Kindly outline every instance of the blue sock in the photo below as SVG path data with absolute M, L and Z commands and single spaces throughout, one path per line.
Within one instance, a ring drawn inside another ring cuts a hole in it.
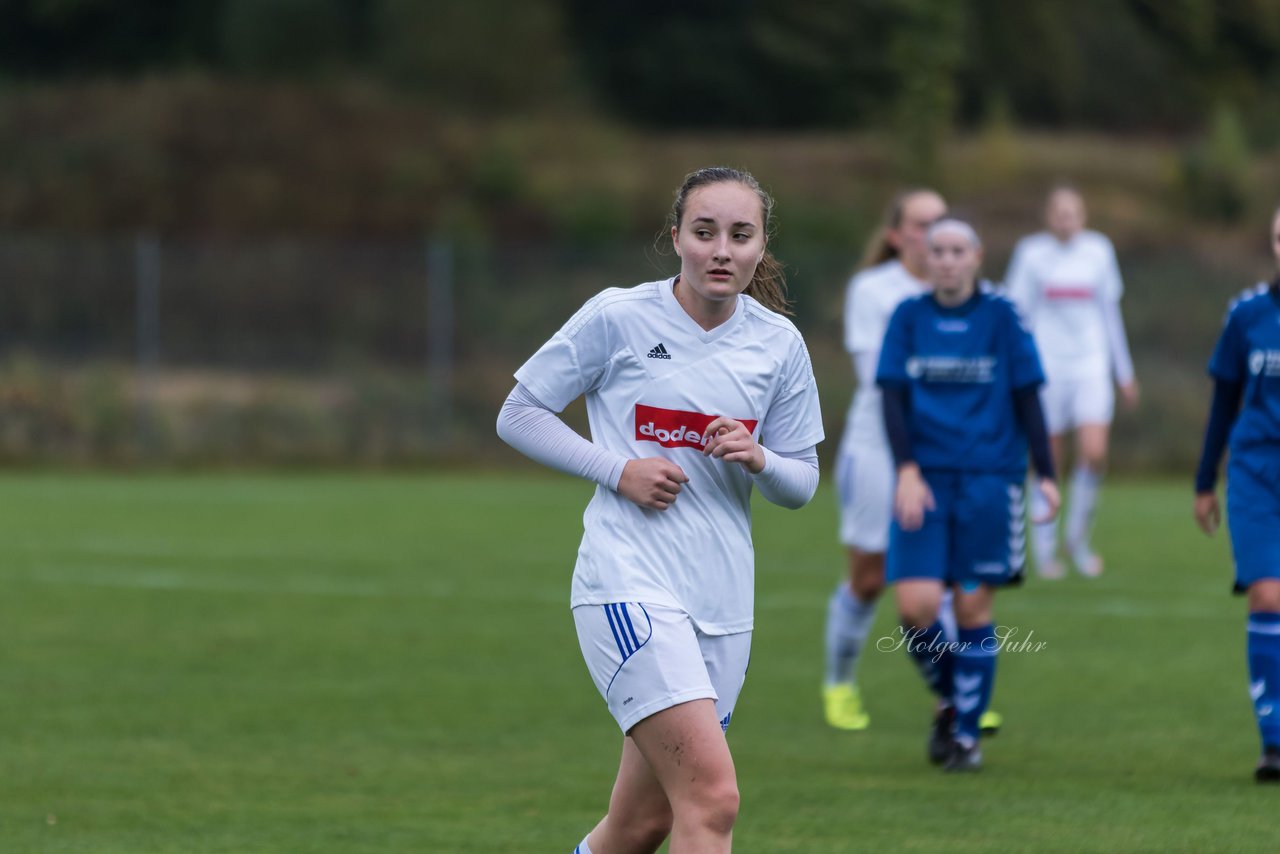
M 952 664 L 953 658 L 951 647 L 941 621 L 936 620 L 928 629 L 920 630 L 906 625 L 902 626 L 907 638 L 906 647 L 914 662 L 929 688 L 942 699 L 949 700 L 952 693 Z
M 952 702 L 957 711 L 956 730 L 958 739 L 974 743 L 978 741 L 980 717 L 988 707 L 993 688 L 996 668 L 996 638 L 993 624 L 989 624 L 976 628 L 959 628 L 959 643 L 953 654 L 954 666 L 954 691 Z
M 825 683 L 829 685 L 853 681 L 858 659 L 874 620 L 876 602 L 864 602 L 855 596 L 847 582 L 841 582 L 833 593 L 829 602 L 825 636 L 826 657 Z
M 1280 612 L 1253 612 L 1248 615 L 1247 632 L 1247 650 L 1250 680 L 1250 695 L 1252 699 L 1263 746 L 1280 747 Z

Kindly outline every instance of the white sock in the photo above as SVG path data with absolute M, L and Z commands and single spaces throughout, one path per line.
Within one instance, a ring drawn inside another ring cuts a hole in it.
M 1096 506 L 1101 478 L 1099 474 L 1083 466 L 1075 468 L 1072 479 L 1069 507 L 1065 522 L 1065 540 L 1073 558 L 1078 561 L 1085 559 L 1091 554 L 1090 537 L 1093 517 Z
M 946 641 L 954 643 L 958 641 L 958 627 L 955 616 L 952 591 L 948 588 L 944 588 L 943 594 L 940 604 L 937 619 L 941 625 Z
M 1033 523 L 1031 542 L 1034 557 L 1038 568 L 1042 568 L 1055 560 L 1057 545 L 1057 523 L 1056 519 L 1045 523 Z M 1031 490 L 1030 514 L 1032 519 L 1041 518 L 1049 511 L 1048 502 L 1040 489 L 1033 486 Z
M 574 850 L 573 854 L 592 854 L 590 847 L 588 845 L 587 837 L 585 837 Z
M 874 621 L 876 602 L 863 602 L 851 591 L 848 581 L 841 581 L 829 600 L 825 637 L 825 649 L 826 659 L 825 678 L 827 686 L 852 681 L 858 659 Z

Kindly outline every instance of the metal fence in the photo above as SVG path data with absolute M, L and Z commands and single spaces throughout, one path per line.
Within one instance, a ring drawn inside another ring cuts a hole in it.
M 493 418 L 517 366 L 594 292 L 672 274 L 676 260 L 645 244 L 565 245 L 442 239 L 377 240 L 173 238 L 144 233 L 103 236 L 9 234 L 0 243 L 0 458 L 349 462 L 443 461 L 503 453 L 492 433 Z M 1256 276 L 1259 259 L 1203 258 L 1177 252 L 1121 252 L 1128 287 L 1124 308 L 1145 400 L 1139 414 L 1118 420 L 1116 465 L 1125 468 L 1177 470 L 1194 457 L 1205 393 L 1203 366 L 1229 296 Z M 775 247 L 787 265 L 797 321 L 812 352 L 827 417 L 830 454 L 852 390 L 852 373 L 840 346 L 843 289 L 857 249 L 793 244 Z M 987 266 L 998 274 L 1005 259 L 996 251 Z

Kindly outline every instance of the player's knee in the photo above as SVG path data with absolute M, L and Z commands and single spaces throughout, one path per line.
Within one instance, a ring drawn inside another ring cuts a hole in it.
M 670 835 L 673 827 L 673 814 L 669 806 L 663 808 L 650 810 L 642 814 L 635 815 L 620 828 L 623 846 L 621 850 L 632 851 L 656 851 Z
M 698 808 L 701 824 L 716 833 L 728 833 L 732 828 L 736 820 L 740 805 L 740 794 L 735 780 L 730 780 L 708 786 L 698 796 Z
M 885 585 L 885 575 L 883 565 L 876 567 L 863 567 L 855 575 L 852 581 L 852 588 L 856 596 L 863 602 L 872 602 L 877 600 L 883 592 Z
M 1248 604 L 1250 612 L 1280 612 L 1280 581 L 1267 580 L 1251 584 L 1248 590 Z

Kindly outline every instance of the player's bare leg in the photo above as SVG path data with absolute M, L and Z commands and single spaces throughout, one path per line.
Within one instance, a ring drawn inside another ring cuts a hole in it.
M 593 854 L 653 854 L 671 833 L 673 818 L 671 807 L 664 789 L 630 736 L 623 739 L 622 754 L 617 777 L 611 794 L 608 813 L 588 835 L 588 845 Z
M 699 699 L 663 710 L 639 722 L 631 731 L 631 738 L 669 801 L 672 821 L 669 854 L 719 854 L 731 851 L 732 828 L 738 814 L 739 795 L 734 764 L 712 700 Z M 603 847 L 599 854 L 613 854 L 614 849 Z

